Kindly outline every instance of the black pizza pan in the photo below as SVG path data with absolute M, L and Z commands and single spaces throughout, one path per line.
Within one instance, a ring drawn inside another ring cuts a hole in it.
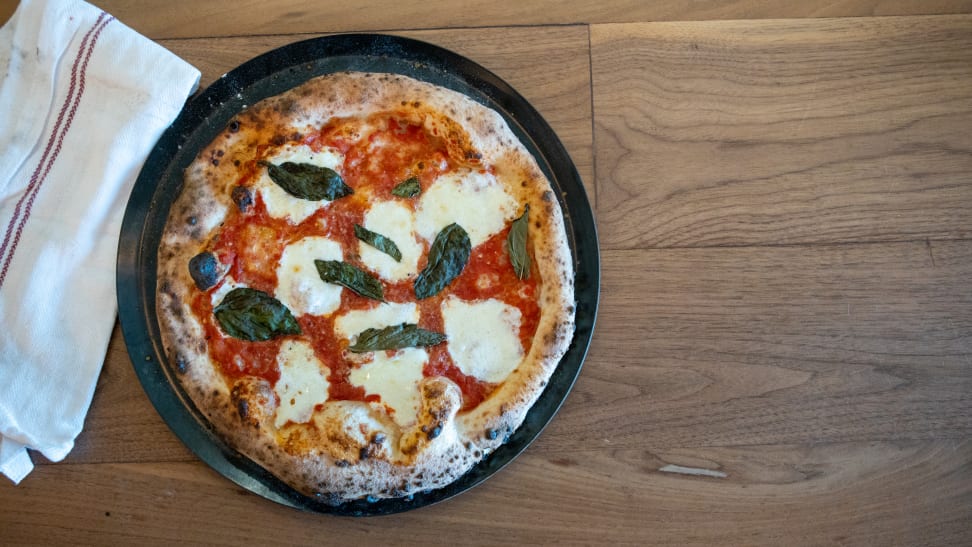
M 582 367 L 593 331 L 599 296 L 600 261 L 594 217 L 581 180 L 565 148 L 539 113 L 506 82 L 471 60 L 432 44 L 395 36 L 366 34 L 344 34 L 311 39 L 286 45 L 248 61 L 223 76 L 189 102 L 149 155 L 136 181 L 122 222 L 117 261 L 117 292 L 120 322 L 133 367 L 148 397 L 166 423 L 190 450 L 217 472 L 251 492 L 287 506 L 313 512 L 357 516 L 391 514 L 433 504 L 474 487 L 512 461 L 538 436 L 563 403 Z M 262 99 L 278 94 L 320 75 L 343 71 L 383 72 L 400 74 L 455 90 L 499 112 L 531 153 L 554 186 L 564 214 L 575 270 L 576 330 L 568 351 L 522 425 L 499 448 L 450 485 L 401 498 L 360 500 L 333 506 L 297 492 L 222 441 L 184 393 L 162 348 L 155 306 L 157 251 L 170 206 L 181 190 L 183 171 L 234 115 Z

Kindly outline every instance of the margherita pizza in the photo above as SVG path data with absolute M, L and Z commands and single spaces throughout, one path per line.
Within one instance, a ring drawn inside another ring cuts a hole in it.
M 339 73 L 318 77 L 280 95 L 263 100 L 235 116 L 185 171 L 183 190 L 171 207 L 159 251 L 157 307 L 165 350 L 186 392 L 222 438 L 295 489 L 333 504 L 355 499 L 400 497 L 450 484 L 498 446 L 520 425 L 566 351 L 573 332 L 573 270 L 561 211 L 551 186 L 532 157 L 496 112 L 454 91 L 395 74 Z

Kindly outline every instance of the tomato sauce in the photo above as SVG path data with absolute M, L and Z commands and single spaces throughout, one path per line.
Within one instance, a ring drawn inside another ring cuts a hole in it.
M 390 193 L 395 186 L 410 177 L 418 177 L 423 191 L 441 174 L 466 163 L 464 158 L 449 158 L 447 143 L 442 137 L 428 133 L 423 126 L 406 122 L 404 117 L 383 115 L 368 120 L 366 125 L 377 128 L 365 138 L 359 138 L 360 125 L 337 119 L 317 132 L 303 137 L 300 142 L 318 151 L 328 146 L 345 154 L 341 175 L 355 193 L 332 202 L 299 224 L 271 217 L 258 192 L 253 192 L 253 204 L 245 211 L 232 210 L 210 247 L 236 282 L 272 295 L 277 285 L 276 267 L 286 246 L 308 236 L 325 236 L 342 246 L 345 261 L 367 270 L 360 259 L 353 225 L 361 223 L 371 200 L 397 199 L 413 208 L 418 199 L 398 199 Z M 419 327 L 444 333 L 441 304 L 450 294 L 465 300 L 498 299 L 521 310 L 520 340 L 525 354 L 529 353 L 541 314 L 537 300 L 540 279 L 534 266 L 528 279 L 518 280 L 505 249 L 509 226 L 472 250 L 463 272 L 443 292 L 417 303 L 420 312 Z M 380 397 L 350 383 L 349 376 L 356 363 L 348 358 L 347 341 L 336 338 L 333 319 L 349 311 L 375 307 L 379 303 L 344 289 L 338 310 L 327 316 L 304 315 L 297 318 L 305 339 L 311 344 L 317 357 L 329 368 L 329 398 L 335 400 L 380 401 Z M 259 376 L 275 384 L 280 374 L 275 358 L 285 337 L 263 342 L 248 342 L 223 335 L 213 315 L 211 293 L 219 287 L 197 294 L 192 303 L 193 312 L 202 320 L 211 355 L 228 377 Z M 464 374 L 452 360 L 444 344 L 426 348 L 430 359 L 423 369 L 424 376 L 445 376 L 457 384 L 463 393 L 463 410 L 471 410 L 487 398 L 497 386 Z M 382 282 L 386 302 L 415 302 L 413 279 L 400 282 Z M 240 185 L 252 187 L 257 169 L 241 179 Z M 419 272 L 425 266 L 428 243 L 419 262 Z M 262 157 L 267 151 L 261 147 L 258 152 Z

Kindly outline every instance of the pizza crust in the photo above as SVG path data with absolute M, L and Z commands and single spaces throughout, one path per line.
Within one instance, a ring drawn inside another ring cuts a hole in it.
M 184 188 L 171 207 L 159 252 L 157 307 L 164 347 L 184 389 L 221 438 L 298 490 L 333 504 L 365 497 L 399 497 L 448 485 L 503 443 L 522 422 L 567 349 L 574 329 L 573 270 L 563 218 L 556 196 L 534 160 L 497 113 L 455 92 L 396 74 L 340 73 L 319 77 L 278 96 L 268 98 L 236 116 L 186 170 Z M 542 281 L 539 297 L 541 314 L 533 344 L 521 363 L 487 399 L 469 412 L 460 412 L 461 392 L 453 382 L 437 376 L 421 382 L 421 406 L 416 424 L 402 429 L 386 414 L 380 404 L 349 401 L 328 401 L 315 411 L 310 422 L 274 428 L 276 397 L 269 381 L 251 377 L 227 381 L 211 364 L 203 329 L 190 308 L 194 286 L 185 264 L 208 245 L 210 238 L 234 205 L 231 195 L 241 167 L 253 160 L 253 150 L 268 142 L 278 145 L 300 139 L 334 118 L 366 117 L 377 111 L 406 112 L 412 122 L 424 124 L 427 130 L 449 135 L 455 149 L 449 151 L 472 165 L 489 164 L 517 202 L 530 205 L 529 238 L 533 246 L 535 264 Z

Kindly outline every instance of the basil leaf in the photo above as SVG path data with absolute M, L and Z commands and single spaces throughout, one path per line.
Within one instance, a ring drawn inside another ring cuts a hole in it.
M 270 179 L 287 192 L 295 197 L 311 201 L 327 200 L 332 201 L 353 193 L 353 189 L 346 185 L 340 175 L 330 168 L 304 163 L 297 163 L 287 162 L 277 165 L 264 162 Z
M 392 190 L 391 193 L 396 196 L 406 198 L 416 197 L 421 191 L 421 187 L 419 179 L 416 177 L 411 177 L 395 186 Z
M 411 347 L 432 346 L 443 342 L 447 339 L 444 334 L 419 328 L 416 324 L 404 323 L 396 326 L 391 326 L 381 329 L 370 328 L 358 334 L 356 343 L 348 348 L 352 352 L 359 353 L 383 350 L 391 350 Z
M 339 261 L 333 261 L 315 260 L 314 262 L 320 276 L 323 281 L 342 285 L 362 296 L 378 300 L 384 301 L 383 289 L 380 281 L 366 272 L 350 264 Z
M 527 243 L 529 222 L 528 218 L 529 210 L 529 205 L 526 205 L 523 214 L 512 223 L 507 239 L 507 247 L 510 260 L 516 274 L 519 279 L 525 279 L 529 277 L 531 261 L 527 248 Z
M 402 257 L 400 250 L 397 246 L 390 238 L 369 230 L 355 223 L 354 228 L 355 236 L 360 240 L 386 254 L 393 258 L 396 262 L 400 262 Z
M 222 329 L 229 336 L 248 341 L 265 341 L 279 336 L 301 334 L 301 329 L 291 311 L 279 301 L 268 294 L 258 290 L 244 287 L 239 287 L 230 291 L 214 310 L 214 314 Z
M 433 296 L 441 291 L 462 272 L 470 256 L 471 246 L 468 234 L 460 225 L 453 223 L 443 229 L 436 237 L 429 252 L 427 266 L 418 275 L 414 283 L 415 294 L 418 299 L 423 299 Z

